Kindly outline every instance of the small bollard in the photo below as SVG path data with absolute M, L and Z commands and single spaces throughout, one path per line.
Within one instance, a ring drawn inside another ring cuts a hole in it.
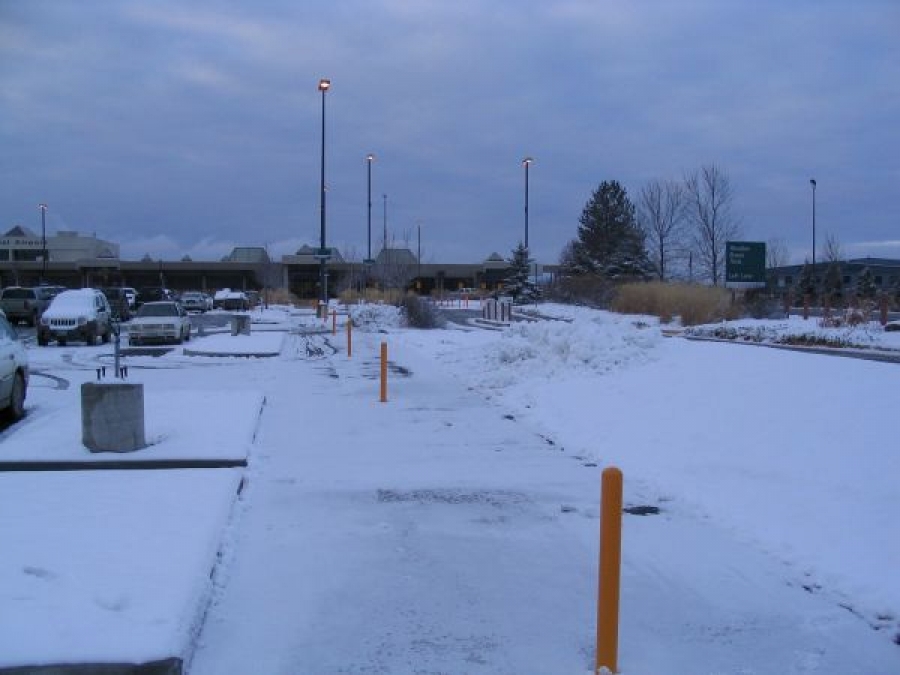
M 346 324 L 347 342 L 347 350 L 348 358 L 352 357 L 352 321 L 348 314 L 348 319 Z
M 101 377 L 101 370 L 99 367 L 96 369 L 97 381 L 100 381 Z
M 336 317 L 337 313 L 335 308 L 333 311 L 332 309 L 332 335 L 336 335 Z
M 612 673 L 617 673 L 620 580 L 623 476 L 621 470 L 610 466 L 602 471 L 600 551 L 597 623 L 597 639 L 595 675 L 599 675 L 605 667 Z
M 380 357 L 381 361 L 380 366 L 380 373 L 381 377 L 380 386 L 380 402 L 387 402 L 387 342 L 381 342 Z

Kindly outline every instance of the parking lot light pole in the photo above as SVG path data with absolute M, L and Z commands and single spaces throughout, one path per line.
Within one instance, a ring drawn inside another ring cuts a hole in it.
M 815 281 L 816 267 L 816 190 L 817 184 L 815 179 L 810 179 L 810 183 L 812 190 L 812 268 L 813 278 Z
M 523 159 L 522 163 L 525 168 L 525 233 L 524 244 L 526 251 L 529 247 L 529 168 L 534 160 L 530 156 Z
M 321 118 L 321 131 L 320 194 L 320 248 L 318 254 L 320 265 L 320 305 L 322 312 L 326 312 L 327 303 L 326 270 L 326 263 L 328 256 L 326 250 L 326 198 L 325 175 L 325 109 L 326 93 L 330 87 L 330 79 L 319 79 L 318 90 L 322 93 L 321 100 L 322 107 Z
M 367 166 L 367 206 L 368 210 L 367 217 L 367 256 L 366 263 L 371 264 L 372 260 L 371 239 L 372 202 L 372 163 L 376 157 L 371 153 L 366 156 Z
M 41 284 L 46 283 L 47 261 L 47 251 L 46 236 L 45 217 L 46 211 L 48 207 L 46 203 L 41 203 L 37 206 L 41 211 L 42 235 L 42 249 L 41 253 L 42 259 L 42 263 Z

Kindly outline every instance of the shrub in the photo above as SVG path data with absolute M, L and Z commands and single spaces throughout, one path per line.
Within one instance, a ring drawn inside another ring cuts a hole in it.
M 406 322 L 409 327 L 427 329 L 443 327 L 445 322 L 433 303 L 426 300 L 413 293 L 409 293 L 402 300 L 400 304 L 401 310 L 406 318 Z
M 683 326 L 688 326 L 709 323 L 733 317 L 735 310 L 731 305 L 731 292 L 723 288 L 686 284 L 652 282 L 626 284 L 619 287 L 611 306 L 612 311 L 631 314 L 646 314 L 659 317 L 662 322 L 666 323 L 679 316 Z

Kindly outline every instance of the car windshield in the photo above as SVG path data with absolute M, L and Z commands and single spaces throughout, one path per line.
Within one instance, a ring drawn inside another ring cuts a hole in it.
M 138 317 L 165 317 L 177 316 L 178 312 L 175 303 L 151 303 L 149 304 L 142 305 L 137 314 Z
M 8 288 L 3 291 L 2 298 L 13 299 L 24 299 L 33 298 L 35 294 L 34 290 L 23 288 Z

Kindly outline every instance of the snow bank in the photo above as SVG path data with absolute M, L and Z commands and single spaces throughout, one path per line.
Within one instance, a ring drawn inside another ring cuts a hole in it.
M 798 344 L 840 347 L 850 347 L 892 349 L 900 349 L 900 332 L 887 332 L 878 323 L 870 322 L 855 326 L 827 327 L 820 325 L 819 319 L 809 319 L 805 320 L 800 317 L 793 317 L 780 321 L 754 320 L 749 319 L 697 326 L 686 329 L 683 333 L 688 336 L 771 344 Z
M 378 332 L 384 329 L 396 328 L 402 326 L 402 316 L 399 308 L 391 305 L 372 304 L 371 303 L 349 306 L 349 313 L 355 327 L 365 332 Z
M 604 373 L 647 360 L 662 337 L 658 327 L 630 318 L 592 311 L 588 313 L 573 312 L 571 321 L 549 321 L 533 323 L 517 323 L 502 333 L 499 340 L 486 346 L 481 369 L 484 375 L 483 384 L 489 387 L 502 387 L 535 377 L 550 378 L 569 373 Z

